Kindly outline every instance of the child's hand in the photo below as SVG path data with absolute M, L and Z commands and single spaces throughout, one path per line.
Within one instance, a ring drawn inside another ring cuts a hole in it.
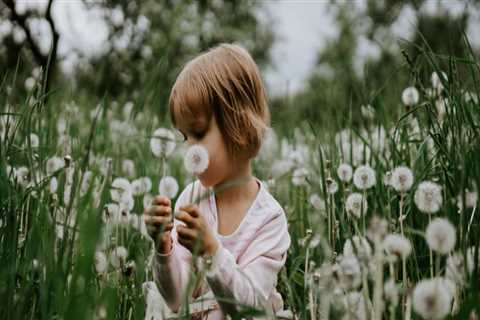
M 171 201 L 167 197 L 161 196 L 156 196 L 153 200 L 151 206 L 146 208 L 144 212 L 144 219 L 149 236 L 155 241 L 155 245 L 158 251 L 163 254 L 170 252 L 171 248 L 171 238 L 170 234 L 173 227 Z
M 179 212 L 175 216 L 176 219 L 184 222 L 187 226 L 177 226 L 178 242 L 187 248 L 190 252 L 194 253 L 195 245 L 199 245 L 198 252 L 201 256 L 205 254 L 213 255 L 218 247 L 218 242 L 201 214 L 197 205 L 190 204 L 179 208 Z

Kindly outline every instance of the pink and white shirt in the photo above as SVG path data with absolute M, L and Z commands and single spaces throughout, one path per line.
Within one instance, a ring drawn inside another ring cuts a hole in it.
M 202 283 L 200 296 L 196 300 L 212 297 L 211 302 L 219 308 L 208 311 L 208 319 L 224 319 L 226 314 L 234 314 L 237 310 L 235 305 L 216 300 L 215 297 L 224 298 L 237 301 L 240 305 L 247 305 L 264 310 L 268 310 L 274 313 L 283 309 L 283 299 L 276 289 L 278 273 L 285 263 L 288 249 L 291 243 L 286 216 L 281 206 L 268 191 L 259 179 L 255 177 L 260 189 L 254 201 L 246 213 L 239 226 L 232 234 L 224 236 L 218 233 L 218 223 L 215 196 L 210 188 L 206 189 L 197 179 L 195 183 L 195 196 L 204 194 L 208 191 L 208 196 L 198 203 L 200 211 L 213 231 L 219 243 L 219 248 L 212 258 L 212 264 Z M 168 307 L 176 312 L 180 306 L 189 278 L 189 273 L 194 272 L 191 266 L 192 255 L 189 250 L 177 242 L 176 226 L 184 223 L 175 219 L 174 228 L 171 233 L 173 242 L 172 250 L 167 254 L 156 253 L 153 262 L 153 278 Z M 192 186 L 191 182 L 182 192 L 175 203 L 175 211 L 188 202 Z

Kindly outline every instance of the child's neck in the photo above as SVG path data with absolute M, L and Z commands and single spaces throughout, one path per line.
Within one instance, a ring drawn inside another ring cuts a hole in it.
M 217 203 L 228 203 L 232 204 L 238 202 L 248 201 L 249 200 L 256 195 L 259 187 L 255 179 L 252 175 L 250 161 L 246 165 L 233 171 L 233 174 L 229 176 L 226 180 L 231 181 L 242 178 L 248 178 L 247 182 L 239 185 L 231 186 L 220 192 L 215 195 Z

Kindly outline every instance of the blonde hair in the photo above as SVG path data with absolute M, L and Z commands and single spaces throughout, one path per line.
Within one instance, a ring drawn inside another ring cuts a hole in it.
M 170 115 L 173 125 L 177 127 L 179 118 L 186 122 L 189 128 L 195 128 L 199 131 L 208 129 L 212 116 L 214 116 L 227 147 L 230 156 L 234 159 L 241 155 L 251 158 L 256 156 L 261 146 L 264 135 L 270 124 L 270 114 L 268 109 L 266 91 L 258 67 L 247 50 L 237 44 L 222 43 L 188 61 L 178 76 L 171 90 L 169 101 Z

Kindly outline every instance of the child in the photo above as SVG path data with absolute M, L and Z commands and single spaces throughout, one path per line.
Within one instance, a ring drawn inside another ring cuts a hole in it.
M 156 253 L 153 263 L 154 279 L 167 305 L 172 311 L 177 312 L 182 302 L 190 275 L 195 270 L 191 265 L 195 242 L 198 241 L 199 254 L 210 266 L 193 294 L 193 298 L 212 298 L 213 303 L 205 303 L 205 311 L 193 314 L 194 318 L 205 315 L 210 319 L 223 319 L 227 314 L 234 315 L 242 305 L 275 312 L 283 309 L 283 299 L 276 289 L 278 273 L 285 263 L 287 251 L 291 242 L 284 210 L 251 171 L 251 159 L 257 155 L 270 120 L 265 91 L 257 65 L 247 51 L 239 45 L 224 43 L 210 49 L 187 63 L 179 75 L 172 89 L 169 103 L 172 123 L 184 136 L 188 144 L 201 144 L 207 149 L 209 156 L 208 168 L 196 180 L 188 185 L 178 197 L 174 212 L 179 212 L 172 223 L 171 200 L 157 195 L 143 217 L 150 234 L 155 241 Z M 246 177 L 248 182 L 230 187 L 214 195 L 211 189 L 223 182 Z M 189 204 L 190 194 L 194 184 L 195 196 L 207 194 L 198 205 Z

